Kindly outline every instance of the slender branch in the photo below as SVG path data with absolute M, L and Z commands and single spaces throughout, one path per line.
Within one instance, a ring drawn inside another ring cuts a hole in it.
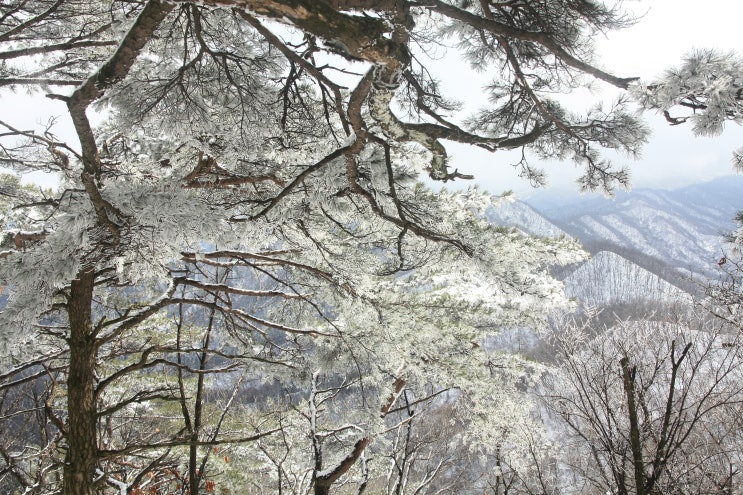
M 14 50 L 0 51 L 0 60 L 5 60 L 15 58 L 30 56 L 47 53 L 54 51 L 69 50 L 86 47 L 94 47 L 117 46 L 117 41 L 106 41 L 89 40 L 85 41 L 70 41 L 63 43 L 44 45 Z
M 155 442 L 144 445 L 129 446 L 122 449 L 102 449 L 97 451 L 102 459 L 111 458 L 132 454 L 133 453 L 164 448 L 168 448 L 193 445 L 206 447 L 230 444 L 236 444 L 253 442 L 259 439 L 273 434 L 281 430 L 281 428 L 276 428 L 255 435 L 230 439 L 216 439 L 200 441 L 194 441 L 187 439 L 162 442 Z
M 23 85 L 35 85 L 58 86 L 79 86 L 82 81 L 76 80 L 49 78 L 17 77 L 15 78 L 6 77 L 4 78 L 0 78 L 0 86 Z
M 15 35 L 22 32 L 28 28 L 41 22 L 59 9 L 60 6 L 64 4 L 66 0 L 57 0 L 45 11 L 34 17 L 32 17 L 19 24 L 5 33 L 0 33 L 0 42 L 9 41 Z
M 264 216 L 274 208 L 281 200 L 292 192 L 295 188 L 301 184 L 313 173 L 319 170 L 345 154 L 349 149 L 349 147 L 343 147 L 337 149 L 318 162 L 308 167 L 295 177 L 296 178 L 277 194 L 269 203 L 266 207 L 248 219 L 252 221 Z M 249 220 L 247 219 L 240 219 L 234 218 L 235 222 Z

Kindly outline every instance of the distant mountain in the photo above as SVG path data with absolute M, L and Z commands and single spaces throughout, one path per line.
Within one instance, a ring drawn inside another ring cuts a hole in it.
M 611 325 L 621 321 L 662 319 L 670 311 L 682 310 L 700 287 L 689 275 L 712 275 L 725 248 L 722 234 L 734 228 L 733 219 L 737 211 L 743 210 L 743 177 L 732 176 L 671 191 L 642 189 L 628 193 L 618 193 L 616 199 L 572 196 L 569 200 L 553 198 L 546 202 L 544 196 L 532 205 L 517 201 L 507 202 L 486 212 L 488 219 L 496 224 L 515 227 L 533 235 L 546 236 L 570 235 L 577 238 L 592 255 L 587 262 L 554 270 L 553 275 L 564 282 L 566 295 L 577 300 L 580 309 L 597 309 L 596 313 L 584 311 L 599 323 Z M 499 349 L 524 353 L 540 360 L 549 360 L 554 353 L 531 328 L 504 329 L 486 339 L 484 345 L 488 350 Z
M 679 277 L 672 267 L 638 251 L 621 247 L 605 241 L 591 241 L 591 252 L 598 254 L 585 264 L 556 268 L 553 273 L 555 277 L 565 281 L 567 285 L 566 290 L 569 296 L 581 299 L 585 296 L 589 305 L 596 305 L 613 301 L 622 304 L 634 299 L 651 298 L 680 290 L 672 285 Z M 569 234 L 555 225 L 526 203 L 519 201 L 505 201 L 494 208 L 489 208 L 486 212 L 487 218 L 495 224 L 517 228 L 529 234 L 546 237 L 555 237 Z M 602 251 L 601 246 L 609 248 L 612 252 Z
M 615 199 L 596 197 L 584 199 L 576 198 L 570 203 L 552 202 L 551 207 L 543 199 L 541 213 L 558 227 L 581 241 L 588 250 L 594 253 L 604 250 L 614 251 L 669 280 L 691 273 L 704 274 L 712 273 L 725 248 L 720 236 L 734 228 L 733 218 L 736 212 L 743 209 L 743 176 L 729 176 L 705 183 L 693 185 L 672 191 L 641 189 L 627 193 L 618 193 Z

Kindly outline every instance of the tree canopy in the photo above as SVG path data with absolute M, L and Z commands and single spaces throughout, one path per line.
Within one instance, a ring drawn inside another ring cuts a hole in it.
M 470 178 L 467 172 L 451 168 L 444 142 L 460 142 L 492 151 L 521 148 L 520 170 L 526 179 L 542 184 L 545 175 L 526 159 L 526 149 L 540 158 L 571 159 L 584 170 L 581 188 L 609 190 L 628 181 L 627 172 L 601 157 L 602 148 L 636 154 L 647 130 L 624 99 L 577 114 L 552 97 L 597 80 L 626 90 L 632 81 L 600 68 L 591 37 L 632 22 L 616 3 L 585 0 L 511 1 L 427 0 L 240 0 L 176 1 L 14 0 L 0 5 L 0 87 L 28 90 L 65 104 L 78 142 L 61 142 L 51 128 L 25 129 L 1 120 L 0 161 L 18 174 L 39 170 L 59 174 L 58 191 L 0 190 L 4 203 L 0 281 L 10 297 L 0 316 L 7 378 L 40 366 L 51 377 L 45 401 L 35 399 L 59 432 L 52 441 L 66 494 L 91 494 L 103 484 L 117 485 L 110 459 L 154 449 L 131 437 L 115 450 L 102 426 L 134 403 L 162 400 L 180 402 L 186 426 L 154 445 L 162 449 L 207 446 L 188 410 L 185 375 L 208 372 L 186 362 L 188 356 L 205 366 L 207 355 L 265 363 L 293 370 L 293 383 L 312 383 L 310 405 L 349 387 L 332 380 L 346 372 L 357 385 L 374 376 L 375 405 L 362 393 L 366 419 L 350 429 L 355 437 L 322 433 L 313 419 L 314 463 L 309 469 L 316 493 L 324 493 L 360 459 L 375 429 L 371 416 L 390 415 L 407 385 L 421 394 L 431 384 L 454 390 L 468 403 L 472 426 L 490 422 L 493 442 L 506 442 L 508 414 L 488 416 L 482 404 L 494 402 L 476 384 L 522 365 L 493 362 L 478 349 L 482 328 L 542 323 L 550 309 L 569 304 L 548 269 L 583 258 L 572 240 L 534 238 L 486 223 L 481 212 L 500 201 L 480 192 L 433 193 L 417 181 L 424 175 L 441 182 Z M 461 115 L 458 94 L 447 94 L 427 64 L 444 49 L 491 79 L 480 98 L 488 104 L 471 115 Z M 160 366 L 178 369 L 178 385 L 129 391 L 117 387 L 132 374 Z M 182 324 L 164 324 L 185 306 L 203 311 L 195 320 L 210 322 L 198 345 L 186 346 L 181 340 Z M 240 350 L 210 347 L 213 320 Z M 340 437 L 333 454 L 324 456 L 319 439 Z M 55 401 L 57 384 L 64 384 L 65 399 Z M 118 370 L 105 364 L 134 360 Z M 141 481 L 151 463 L 132 479 Z M 157 450 L 153 463 L 168 456 Z M 104 120 L 91 125 L 94 112 Z

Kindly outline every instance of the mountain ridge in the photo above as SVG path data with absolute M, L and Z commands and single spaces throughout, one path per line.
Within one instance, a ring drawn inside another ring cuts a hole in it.
M 727 249 L 722 237 L 735 227 L 733 219 L 737 211 L 743 209 L 743 176 L 728 176 L 722 178 L 673 190 L 647 189 L 618 193 L 615 199 L 599 198 L 594 197 L 576 200 L 543 210 L 534 205 L 530 205 L 533 210 L 560 229 L 579 240 L 591 252 L 610 250 L 624 255 L 621 251 L 636 251 L 661 263 L 673 267 L 677 275 L 688 277 L 692 275 L 711 276 L 715 271 L 717 262 L 725 253 Z M 662 278 L 672 277 L 667 270 Z

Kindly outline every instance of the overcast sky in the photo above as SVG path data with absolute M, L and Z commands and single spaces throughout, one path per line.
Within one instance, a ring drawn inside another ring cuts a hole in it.
M 693 48 L 716 48 L 743 54 L 743 39 L 740 33 L 740 25 L 743 18 L 743 0 L 707 0 L 703 2 L 688 0 L 656 0 L 625 1 L 625 8 L 643 17 L 633 26 L 597 40 L 597 49 L 603 67 L 618 76 L 625 77 L 636 76 L 649 81 L 665 69 L 679 64 L 683 56 Z M 668 126 L 663 117 L 647 114 L 653 133 L 639 161 L 619 157 L 616 162 L 631 167 L 633 187 L 674 188 L 735 173 L 731 163 L 732 151 L 743 146 L 743 127 L 728 124 L 722 136 L 711 138 L 693 137 L 689 126 Z M 476 175 L 478 184 L 493 193 L 513 190 L 518 198 L 524 199 L 537 192 L 518 176 L 508 164 L 514 161 L 507 153 L 490 154 L 484 151 L 448 146 L 453 152 L 452 166 Z M 547 191 L 576 191 L 575 180 L 578 174 L 571 163 L 541 163 L 548 174 Z M 615 90 L 607 85 L 599 84 L 604 90 L 600 96 L 610 99 Z
M 703 4 L 697 0 L 625 0 L 625 7 L 643 17 L 635 26 L 610 34 L 609 38 L 596 40 L 603 67 L 620 77 L 637 76 L 647 80 L 659 74 L 666 68 L 680 63 L 682 56 L 694 47 L 711 47 L 743 53 L 743 41 L 740 34 L 740 23 L 743 18 L 743 0 L 706 0 Z M 639 162 L 621 158 L 617 162 L 631 166 L 634 187 L 651 187 L 674 188 L 734 173 L 731 163 L 731 151 L 743 145 L 743 128 L 730 124 L 723 135 L 715 138 L 697 138 L 692 136 L 689 126 L 670 127 L 660 116 L 649 116 L 654 133 Z M 470 147 L 448 145 L 452 159 L 451 165 L 463 172 L 475 174 L 477 184 L 495 194 L 512 189 L 519 198 L 525 199 L 536 192 L 508 165 L 516 160 L 506 152 L 490 153 Z M 42 119 L 38 108 L 43 107 L 45 113 L 66 115 L 62 104 L 37 95 L 35 101 L 24 95 L 9 97 L 5 93 L 0 100 L 0 119 L 30 128 Z M 455 95 L 480 94 L 480 84 L 466 67 L 459 68 L 448 60 L 440 77 L 449 84 L 446 90 Z M 578 174 L 571 163 L 548 163 L 543 165 L 548 174 L 548 191 L 576 191 L 574 181 Z M 77 142 L 67 123 L 63 121 L 54 128 L 60 138 Z M 616 90 L 600 83 L 604 90 L 598 97 L 610 99 Z M 466 75 L 460 79 L 451 76 L 458 73 Z

